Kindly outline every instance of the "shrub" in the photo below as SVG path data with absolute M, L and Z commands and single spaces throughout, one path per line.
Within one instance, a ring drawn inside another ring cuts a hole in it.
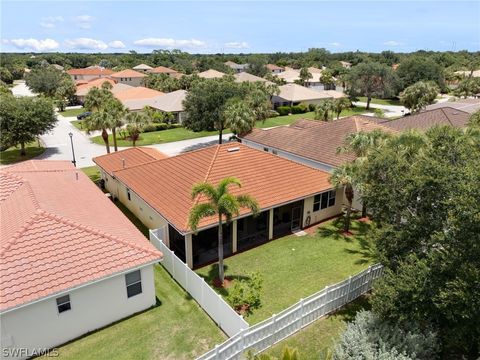
M 355 320 L 347 325 L 347 327 L 335 349 L 334 355 L 334 359 L 339 360 L 369 359 L 376 360 L 407 360 L 434 359 L 438 358 L 439 348 L 436 333 L 430 330 L 422 331 L 413 323 L 401 325 L 397 323 L 391 323 L 381 320 L 379 316 L 372 312 L 368 311 L 362 311 L 356 314 Z
M 263 280 L 260 274 L 255 272 L 251 274 L 245 279 L 236 280 L 231 288 L 227 297 L 228 301 L 236 311 L 240 313 L 243 312 L 250 313 L 252 309 L 261 307 L 261 301 L 260 297 L 261 293 Z
M 385 117 L 385 113 L 383 109 L 377 108 L 374 109 L 374 114 L 376 117 L 383 118 Z
M 149 132 L 160 131 L 177 128 L 182 127 L 182 125 L 180 124 L 157 123 L 151 123 L 147 125 L 146 125 L 143 131 L 145 133 Z
M 156 127 L 155 124 L 151 123 L 153 124 L 149 124 L 144 127 L 143 132 L 145 133 L 152 132 L 156 131 Z
M 310 112 L 315 111 L 316 107 L 316 105 L 314 104 L 310 104 L 312 103 L 308 104 L 308 108 Z
M 280 115 L 277 111 L 273 110 L 269 110 L 268 114 L 268 118 L 271 118 L 280 116 Z
M 279 114 L 280 116 L 284 116 L 289 114 L 291 111 L 291 107 L 289 106 L 279 106 L 276 110 Z
M 297 105 L 295 105 L 291 107 L 291 110 L 292 114 L 299 114 L 307 112 L 308 108 L 305 106 L 301 104 Z

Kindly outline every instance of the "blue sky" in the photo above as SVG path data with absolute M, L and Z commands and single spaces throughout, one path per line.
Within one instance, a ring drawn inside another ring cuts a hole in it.
M 478 51 L 480 47 L 480 2 L 444 1 L 316 1 L 302 2 L 284 1 L 278 2 L 256 1 L 239 2 L 225 1 L 206 2 L 164 1 L 7 1 L 1 2 L 1 50 L 10 52 L 53 51 L 86 52 L 126 52 L 130 50 L 149 53 L 154 49 L 167 49 L 178 48 L 192 53 L 304 51 L 312 47 L 324 47 L 333 52 L 356 50 L 379 52 L 383 50 L 406 52 L 420 49 L 431 50 L 463 50 Z

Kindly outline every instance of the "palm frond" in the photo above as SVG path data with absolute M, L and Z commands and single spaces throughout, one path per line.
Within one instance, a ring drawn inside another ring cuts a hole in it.
M 250 209 L 251 210 L 253 215 L 257 215 L 259 213 L 260 209 L 260 208 L 257 202 L 254 198 L 249 195 L 244 194 L 246 195 L 241 195 L 237 196 L 237 200 L 241 207 L 245 207 Z
M 208 203 L 202 203 L 200 204 L 194 205 L 190 211 L 188 222 L 189 226 L 192 230 L 196 230 L 201 219 L 206 217 L 215 215 L 217 213 L 216 210 L 212 204 Z
M 235 184 L 239 187 L 243 186 L 242 185 L 240 181 L 240 180 L 235 177 L 226 177 L 220 181 L 217 187 L 217 191 L 220 197 L 222 194 L 226 193 L 229 185 L 234 184 Z
M 218 201 L 218 193 L 214 186 L 208 183 L 198 183 L 193 186 L 191 194 L 193 200 L 196 196 L 200 194 L 204 194 L 209 200 L 216 202 Z
M 240 210 L 240 205 L 237 199 L 234 195 L 226 193 L 221 196 L 218 202 L 218 206 L 219 212 L 220 212 L 225 215 L 227 219 L 232 217 L 238 215 L 238 214 Z

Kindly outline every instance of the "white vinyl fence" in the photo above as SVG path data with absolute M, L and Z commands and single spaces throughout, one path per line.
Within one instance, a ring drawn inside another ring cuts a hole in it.
M 256 353 L 263 351 L 278 342 L 288 337 L 314 321 L 350 302 L 371 289 L 374 281 L 382 275 L 383 269 L 382 265 L 378 264 L 372 266 L 358 274 L 332 286 L 328 286 L 321 291 L 301 301 L 266 320 L 243 330 L 220 345 L 201 356 L 196 360 L 221 360 L 240 359 L 244 357 L 245 352 L 251 349 Z
M 209 315 L 228 336 L 233 336 L 249 326 L 247 322 L 231 308 L 229 304 L 207 284 L 203 278 L 199 276 L 193 271 L 182 261 L 163 243 L 162 239 L 164 238 L 166 229 L 161 228 L 154 230 L 150 230 L 150 240 L 154 246 L 163 253 L 163 258 L 162 265 L 171 275 L 196 301 Z

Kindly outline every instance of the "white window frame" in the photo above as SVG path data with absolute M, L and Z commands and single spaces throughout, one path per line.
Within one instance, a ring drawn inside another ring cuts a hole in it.
M 126 274 L 125 275 L 126 290 L 127 294 L 127 298 L 129 298 L 134 297 L 143 293 L 142 278 L 141 270 L 139 269 L 134 271 L 133 271 Z M 137 284 L 139 284 L 140 282 L 140 292 L 133 295 L 129 296 L 128 292 L 128 288 Z M 137 272 L 138 272 L 139 276 L 139 280 L 132 283 L 128 284 L 127 280 L 127 276 Z

